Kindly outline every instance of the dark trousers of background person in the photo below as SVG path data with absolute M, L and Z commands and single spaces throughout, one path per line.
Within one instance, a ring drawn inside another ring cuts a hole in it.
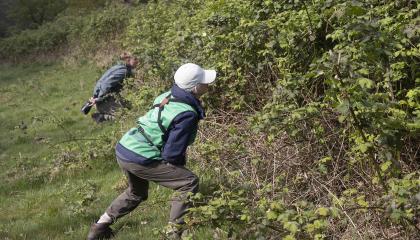
M 117 110 L 121 108 L 129 108 L 129 103 L 120 97 L 110 96 L 109 95 L 106 99 L 96 104 L 97 113 L 92 114 L 92 118 L 97 122 L 110 121 L 115 120 L 115 115 Z
M 181 224 L 184 223 L 182 217 L 187 211 L 189 206 L 188 199 L 188 192 L 195 193 L 198 191 L 199 181 L 198 177 L 192 172 L 183 166 L 177 166 L 161 161 L 157 161 L 145 166 L 139 164 L 127 162 L 122 160 L 117 157 L 117 161 L 128 179 L 128 188 L 113 201 L 106 211 L 107 214 L 114 220 L 119 218 L 129 213 L 137 207 L 140 203 L 148 198 L 149 181 L 152 181 L 158 184 L 176 191 L 171 200 L 171 206 L 169 222 Z

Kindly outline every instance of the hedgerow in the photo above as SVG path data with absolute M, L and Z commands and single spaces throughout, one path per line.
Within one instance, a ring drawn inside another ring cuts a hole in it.
M 203 100 L 215 117 L 202 124 L 201 141 L 190 154 L 198 163 L 200 169 L 215 169 L 201 173 L 216 182 L 214 192 L 195 197 L 197 204 L 190 214 L 190 226 L 211 226 L 227 238 L 256 238 L 260 237 L 292 239 L 323 238 L 379 238 L 410 239 L 419 233 L 419 166 L 417 161 L 419 122 L 419 39 L 418 24 L 419 4 L 413 1 L 259 1 L 236 0 L 232 1 L 180 1 L 153 2 L 138 11 L 128 27 L 125 45 L 142 56 L 146 79 L 162 79 L 169 87 L 173 72 L 181 63 L 194 62 L 219 71 L 217 81 L 212 92 Z

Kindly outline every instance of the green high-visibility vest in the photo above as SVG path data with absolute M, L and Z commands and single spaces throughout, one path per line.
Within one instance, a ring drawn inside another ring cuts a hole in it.
M 193 112 L 197 114 L 196 110 L 191 106 L 171 96 L 170 91 L 157 97 L 154 102 L 153 107 L 143 116 L 138 119 L 136 128 L 131 128 L 121 139 L 119 143 L 127 149 L 147 159 L 156 160 L 162 160 L 161 153 L 161 149 L 164 144 L 163 137 L 174 118 L 181 113 L 189 111 Z M 194 141 L 197 129 L 196 128 L 190 139 L 190 144 Z

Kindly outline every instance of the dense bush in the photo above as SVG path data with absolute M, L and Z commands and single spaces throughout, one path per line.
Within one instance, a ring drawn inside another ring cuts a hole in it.
M 43 25 L 39 28 L 35 30 L 25 30 L 16 35 L 13 35 L 7 38 L 0 40 L 0 51 L 3 58 L 8 58 L 22 56 L 32 53 L 40 53 L 48 51 L 52 51 L 63 45 L 67 43 L 67 37 L 69 33 L 69 23 L 70 23 L 76 20 L 76 18 L 61 18 L 56 21 L 51 23 L 47 23 Z
M 216 169 L 215 173 L 206 172 L 220 189 L 215 193 L 200 197 L 198 201 L 208 203 L 193 209 L 190 221 L 191 225 L 200 224 L 213 226 L 233 238 L 280 236 L 290 239 L 337 237 L 352 238 L 385 238 L 394 233 L 394 238 L 409 239 L 418 234 L 419 163 L 417 158 L 419 123 L 419 40 L 418 23 L 419 4 L 413 1 L 272 1 L 184 1 L 152 2 L 138 11 L 128 27 L 126 46 L 141 55 L 144 62 L 145 79 L 163 79 L 169 87 L 173 72 L 179 64 L 191 61 L 218 70 L 217 84 L 204 101 L 217 116 L 204 124 L 202 143 L 197 145 L 192 154 L 199 161 L 200 169 Z
M 112 4 L 103 9 L 99 9 L 94 11 L 89 12 L 82 10 L 76 12 L 72 11 L 66 12 L 57 17 L 55 21 L 46 23 L 42 25 L 37 29 L 25 30 L 19 33 L 6 38 L 0 39 L 0 57 L 9 59 L 21 57 L 27 55 L 51 53 L 61 48 L 69 47 L 73 48 L 77 47 L 82 49 L 82 53 L 91 53 L 98 49 L 101 44 L 106 44 L 109 40 L 121 36 L 125 31 L 126 23 L 129 21 L 130 15 L 127 7 L 120 4 Z
M 5 13 L 6 17 L 11 18 L 9 22 L 13 23 L 8 27 L 16 30 L 22 30 L 34 28 L 52 20 L 61 12 L 65 10 L 67 6 L 67 0 L 36 0 L 14 1 L 10 1 L 6 0 L 3 6 L 5 9 Z

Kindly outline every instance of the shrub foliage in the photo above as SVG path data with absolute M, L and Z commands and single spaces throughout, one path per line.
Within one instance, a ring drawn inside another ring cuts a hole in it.
M 217 84 L 204 101 L 217 117 L 204 122 L 201 141 L 191 155 L 200 162 L 201 169 L 216 169 L 209 174 L 218 187 L 212 194 L 194 197 L 198 204 L 191 214 L 190 225 L 210 225 L 232 238 L 279 236 L 290 239 L 342 237 L 385 238 L 393 233 L 397 238 L 408 239 L 419 233 L 419 167 L 418 163 L 419 103 L 419 4 L 413 1 L 329 1 L 325 0 L 305 1 L 202 1 L 158 1 L 138 10 L 127 29 L 126 45 L 143 57 L 146 79 L 162 79 L 170 86 L 172 72 L 182 63 L 192 61 L 218 70 Z

